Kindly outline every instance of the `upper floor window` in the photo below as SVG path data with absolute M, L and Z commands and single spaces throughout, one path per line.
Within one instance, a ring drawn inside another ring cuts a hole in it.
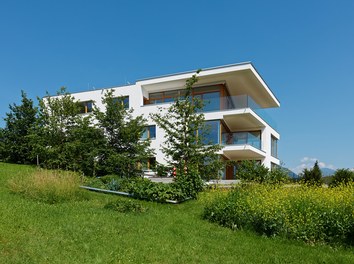
M 156 137 L 156 126 L 154 125 L 150 125 L 152 126 L 146 126 L 144 130 L 141 138 L 144 139 L 155 139 Z
M 116 103 L 121 103 L 123 104 L 125 109 L 129 109 L 129 96 L 121 96 L 123 97 L 119 97 L 113 98 L 113 102 Z
M 192 96 L 198 98 L 204 102 L 203 111 L 211 111 L 220 110 L 221 97 L 228 95 L 225 85 L 221 84 L 214 85 L 210 85 L 192 88 Z M 183 99 L 186 93 L 186 89 L 177 89 L 179 90 L 174 90 L 158 92 L 149 93 L 149 99 L 144 98 L 144 104 L 155 104 L 173 102 L 178 98 Z
M 93 102 L 91 101 L 86 101 L 82 102 L 79 102 L 80 106 L 80 113 L 84 114 L 85 113 L 89 113 L 93 111 Z
M 278 142 L 277 138 L 276 138 L 273 136 L 271 136 L 271 155 L 276 158 L 278 158 Z

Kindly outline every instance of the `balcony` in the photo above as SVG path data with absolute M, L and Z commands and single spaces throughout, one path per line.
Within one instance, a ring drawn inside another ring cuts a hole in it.
M 205 104 L 201 112 L 208 113 L 206 112 L 224 111 L 233 110 L 237 110 L 249 108 L 257 115 L 275 129 L 276 129 L 276 125 L 270 116 L 266 113 L 266 109 L 261 107 L 254 101 L 252 97 L 248 95 L 228 96 L 220 96 L 219 90 L 214 92 L 208 92 L 196 94 L 193 94 L 193 97 L 201 100 Z M 181 99 L 183 98 L 183 96 L 179 96 L 177 95 L 171 95 L 171 97 L 167 97 L 168 95 L 158 95 L 161 96 L 157 99 L 153 98 L 144 101 L 144 105 L 169 104 L 174 101 L 175 101 L 177 97 Z
M 218 93 L 208 93 L 201 96 L 197 96 L 204 102 L 203 112 L 221 111 L 234 110 L 249 108 L 272 127 L 276 130 L 276 124 L 272 118 L 268 114 L 265 109 L 260 107 L 253 99 L 253 98 L 248 95 L 230 96 L 220 97 Z
M 242 132 L 226 133 L 222 133 L 221 137 L 222 141 L 221 144 L 224 145 L 249 145 L 261 150 L 261 145 L 260 132 L 256 131 L 254 132 Z
M 226 133 L 222 133 L 221 137 L 223 148 L 220 153 L 224 155 L 227 158 L 231 160 L 250 159 L 263 159 L 265 156 L 265 152 L 261 148 L 261 144 L 260 131 L 255 131 L 253 132 L 240 132 Z

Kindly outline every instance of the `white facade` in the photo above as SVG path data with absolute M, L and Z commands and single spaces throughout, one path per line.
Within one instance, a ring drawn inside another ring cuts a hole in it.
M 277 142 L 280 136 L 268 119 L 261 117 L 260 111 L 266 108 L 280 107 L 280 103 L 250 62 L 202 70 L 198 76 L 199 80 L 193 93 L 203 99 L 206 103 L 204 115 L 207 122 L 212 120 L 216 129 L 211 133 L 216 141 L 224 146 L 220 153 L 225 160 L 243 160 L 247 159 L 258 160 L 267 167 L 271 168 L 273 164 L 279 165 L 279 160 L 277 156 Z M 148 125 L 155 125 L 148 114 L 156 113 L 159 107 L 167 108 L 171 103 L 174 94 L 185 87 L 185 81 L 196 72 L 183 73 L 141 80 L 132 85 L 109 88 L 114 90 L 114 96 L 129 96 L 129 107 L 134 109 L 133 115 L 143 115 L 148 121 Z M 81 102 L 93 101 L 95 105 L 104 110 L 101 99 L 106 89 L 76 93 L 72 94 L 74 98 Z M 164 155 L 161 151 L 161 146 L 164 141 L 164 131 L 156 126 L 156 137 L 151 140 L 151 147 L 156 151 L 156 161 L 160 163 L 166 163 Z

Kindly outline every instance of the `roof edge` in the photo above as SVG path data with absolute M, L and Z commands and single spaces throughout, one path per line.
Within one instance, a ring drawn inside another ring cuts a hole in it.
M 156 79 L 164 78 L 169 77 L 186 74 L 193 73 L 197 71 L 199 69 L 194 69 L 196 70 L 192 70 L 181 72 L 170 74 L 163 75 L 152 77 L 145 78 L 136 80 L 136 83 L 139 82 L 151 80 Z M 249 64 L 253 66 L 250 60 L 245 62 L 230 64 L 228 64 L 220 66 L 205 68 L 200 68 L 203 72 L 206 71 L 218 69 L 245 65 Z

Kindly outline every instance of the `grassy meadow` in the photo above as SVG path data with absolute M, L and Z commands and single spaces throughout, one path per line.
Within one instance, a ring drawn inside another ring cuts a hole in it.
M 73 198 L 63 199 L 62 191 L 49 199 L 38 199 L 41 195 L 32 192 L 28 189 L 36 184 L 27 177 L 42 177 L 42 174 L 36 176 L 36 169 L 28 166 L 0 163 L 0 263 L 219 263 L 354 263 L 353 248 L 333 248 L 322 245 L 309 245 L 302 242 L 276 238 L 267 238 L 243 231 L 233 231 L 201 219 L 207 195 L 202 194 L 199 200 L 186 202 L 178 205 L 162 204 L 151 202 L 137 201 L 145 210 L 124 213 L 104 207 L 109 204 L 125 203 L 129 198 L 111 195 L 70 190 L 68 196 Z M 17 177 L 20 181 L 13 181 Z

